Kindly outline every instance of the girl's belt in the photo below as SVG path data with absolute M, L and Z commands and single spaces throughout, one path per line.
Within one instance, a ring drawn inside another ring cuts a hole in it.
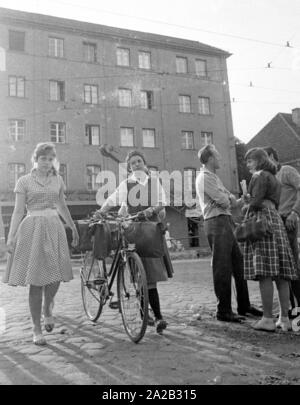
M 43 210 L 38 210 L 28 211 L 27 213 L 27 217 L 33 217 L 40 216 L 45 217 L 58 216 L 58 214 L 56 209 L 45 209 Z

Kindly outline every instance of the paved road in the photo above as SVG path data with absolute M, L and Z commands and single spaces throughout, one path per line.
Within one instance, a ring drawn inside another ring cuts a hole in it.
M 148 327 L 145 337 L 139 344 L 132 343 L 124 331 L 118 311 L 107 308 L 96 325 L 91 324 L 86 318 L 82 308 L 80 290 L 79 265 L 74 266 L 75 279 L 71 282 L 62 284 L 56 299 L 55 310 L 56 326 L 53 332 L 47 335 L 48 346 L 44 347 L 34 346 L 31 341 L 31 325 L 28 308 L 27 288 L 16 288 L 0 284 L 0 306 L 6 317 L 6 329 L 0 336 L 0 384 L 54 384 L 58 385 L 79 384 L 98 384 L 102 385 L 121 384 L 127 385 L 136 384 L 228 384 L 265 383 L 268 375 L 273 375 L 276 384 L 276 377 L 281 381 L 298 382 L 299 362 L 296 355 L 289 358 L 289 353 L 273 349 L 284 339 L 296 344 L 300 338 L 294 334 L 287 337 L 277 333 L 270 339 L 268 334 L 251 331 L 249 320 L 243 325 L 228 324 L 216 321 L 213 317 L 215 304 L 209 259 L 174 262 L 175 276 L 170 281 L 159 284 L 162 308 L 169 325 L 163 336 L 156 334 L 154 328 Z M 258 287 L 256 283 L 249 283 L 252 301 L 259 304 Z M 280 369 L 281 375 L 275 374 Z

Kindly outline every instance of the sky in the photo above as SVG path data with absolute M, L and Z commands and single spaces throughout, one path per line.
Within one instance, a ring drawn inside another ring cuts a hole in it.
M 300 0 L 171 0 L 150 0 L 112 0 L 108 1 L 98 0 L 59 0 L 0 0 L 1 7 L 43 14 L 89 22 L 176 37 L 197 41 L 226 50 L 232 54 L 227 60 L 234 133 L 240 140 L 246 143 L 254 136 L 279 112 L 291 113 L 292 108 L 300 107 Z

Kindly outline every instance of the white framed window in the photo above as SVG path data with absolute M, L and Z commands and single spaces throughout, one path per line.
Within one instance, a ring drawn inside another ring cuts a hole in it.
M 97 165 L 87 165 L 86 168 L 87 187 L 87 189 L 90 191 L 94 191 L 98 189 L 98 188 L 96 181 L 97 175 L 99 174 L 101 170 L 101 166 Z
M 202 77 L 206 77 L 207 75 L 207 61 L 202 59 L 196 59 L 195 62 L 195 69 L 196 75 Z
M 144 109 L 153 109 L 154 100 L 153 91 L 143 90 L 140 93 L 141 108 Z
M 130 50 L 126 48 L 117 48 L 117 65 L 120 66 L 130 66 Z
M 8 183 L 9 189 L 13 190 L 15 186 L 17 181 L 21 176 L 25 174 L 25 164 L 19 163 L 9 163 L 8 166 Z
M 144 69 L 151 69 L 151 53 L 149 52 L 143 51 L 139 51 L 138 56 L 139 64 L 139 68 Z
M 25 77 L 19 76 L 9 76 L 9 96 L 13 97 L 17 97 L 24 98 L 25 96 Z
M 176 72 L 179 73 L 184 74 L 188 72 L 188 61 L 186 57 L 176 57 Z
M 83 42 L 83 53 L 84 61 L 89 62 L 96 62 L 97 60 L 97 46 L 95 43 Z
M 15 142 L 23 141 L 25 136 L 25 120 L 14 119 L 10 119 L 9 121 L 9 125 L 8 130 L 10 139 Z
M 86 131 L 87 143 L 90 145 L 100 145 L 100 126 L 98 125 L 86 125 L 85 130 Z
M 60 163 L 59 168 L 59 173 L 63 180 L 65 186 L 67 187 L 67 165 L 65 164 Z
M 65 143 L 66 141 L 66 124 L 63 122 L 50 122 L 50 138 L 51 142 L 56 143 Z
M 85 86 L 84 84 L 84 103 L 91 104 L 98 104 L 98 86 L 96 85 L 90 85 L 86 84 Z
M 60 38 L 50 37 L 48 39 L 48 55 L 53 57 L 62 58 L 64 57 L 64 39 Z
M 25 51 L 25 32 L 12 30 L 9 30 L 9 48 L 10 50 L 19 51 Z
M 196 169 L 194 168 L 184 168 L 184 187 L 185 189 L 190 191 L 194 190 L 195 186 L 196 174 Z
M 199 114 L 206 115 L 210 115 L 211 112 L 210 107 L 210 98 L 206 97 L 200 97 L 198 98 Z
M 65 83 L 64 81 L 60 81 L 50 80 L 49 83 L 49 95 L 50 101 L 64 101 L 65 99 Z
M 119 97 L 119 106 L 122 107 L 132 107 L 132 91 L 129 89 L 119 89 L 118 93 Z
M 133 147 L 134 145 L 134 128 L 128 127 L 121 127 L 120 130 L 120 145 L 124 147 Z
M 180 95 L 179 98 L 179 111 L 183 113 L 191 113 L 191 97 L 187 95 Z
M 182 143 L 182 149 L 186 149 L 189 150 L 194 149 L 194 135 L 193 131 L 182 131 L 182 137 L 181 135 Z
M 200 140 L 201 146 L 205 146 L 209 144 L 213 144 L 213 133 L 211 132 L 201 132 L 201 138 Z
M 155 148 L 156 146 L 156 140 L 155 129 L 142 129 L 143 147 L 148 148 Z

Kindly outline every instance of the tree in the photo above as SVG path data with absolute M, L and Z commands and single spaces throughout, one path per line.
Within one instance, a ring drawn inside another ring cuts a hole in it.
M 247 149 L 247 148 L 246 144 L 242 142 L 239 138 L 235 137 L 235 142 L 236 154 L 237 164 L 238 176 L 239 182 L 244 179 L 246 180 L 247 184 L 248 184 L 251 178 L 251 174 L 247 168 L 246 163 L 244 157 L 246 153 Z

